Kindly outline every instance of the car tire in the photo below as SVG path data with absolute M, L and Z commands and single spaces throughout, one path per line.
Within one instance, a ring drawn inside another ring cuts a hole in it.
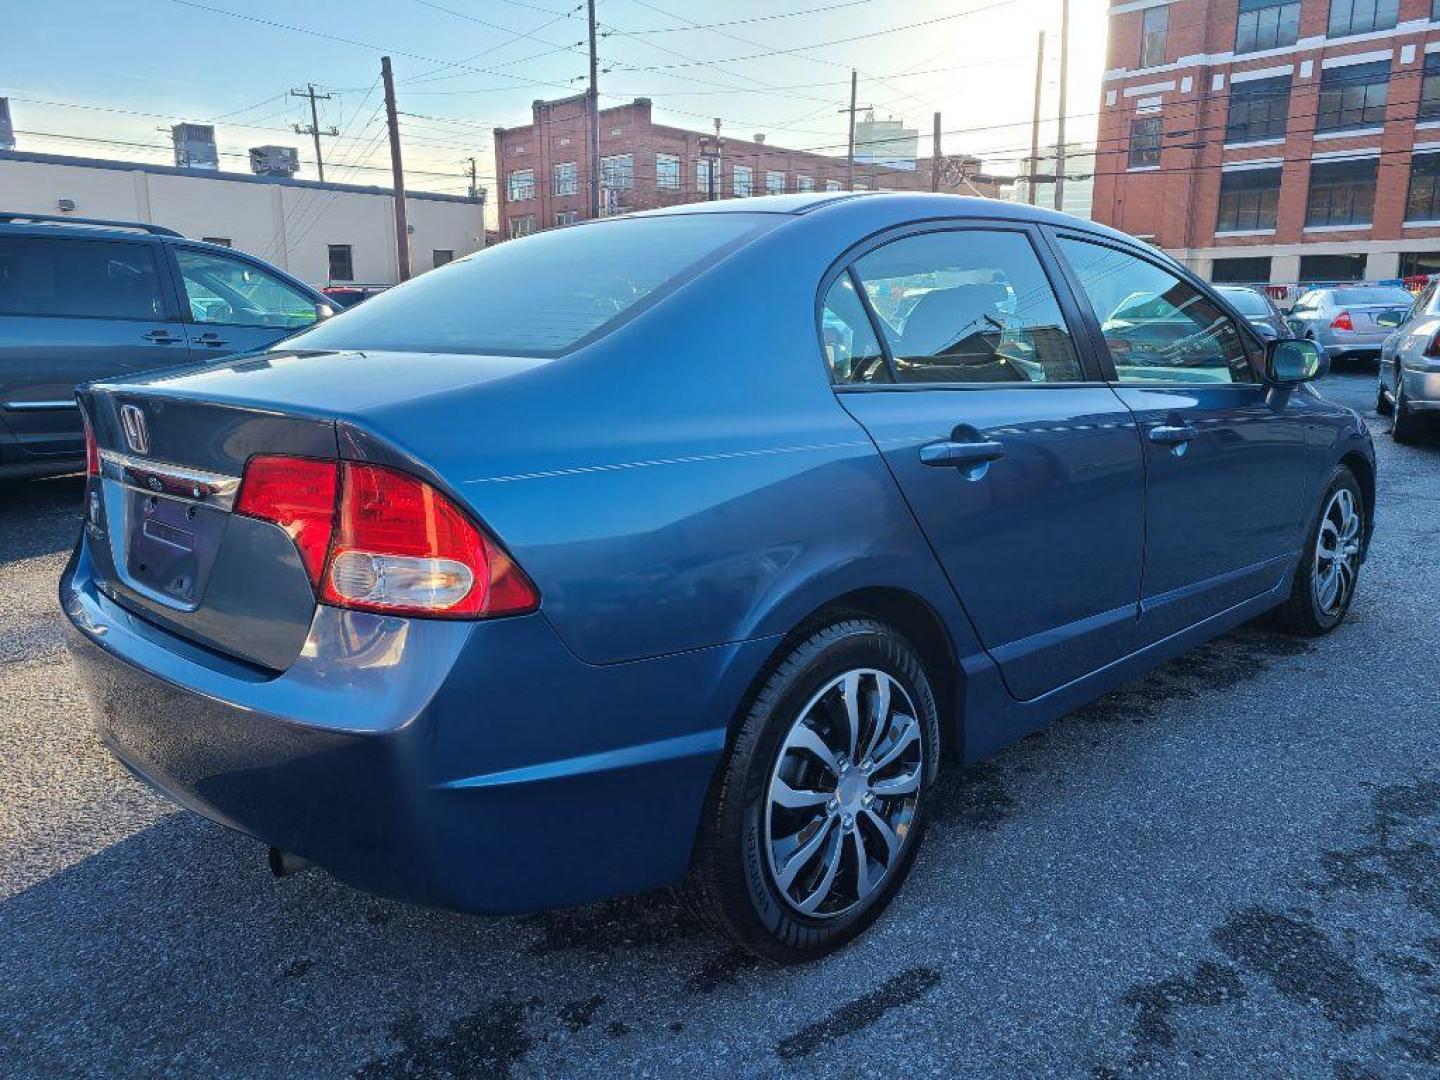
M 1288 598 L 1275 612 L 1275 622 L 1281 630 L 1295 635 L 1311 637 L 1329 633 L 1345 619 L 1356 591 L 1369 513 L 1359 484 L 1353 472 L 1345 465 L 1337 465 L 1328 479 Z M 1328 591 L 1332 573 L 1339 578 L 1338 589 L 1333 595 Z M 1327 556 L 1326 551 L 1342 553 L 1343 557 Z
M 864 616 L 842 616 L 807 633 L 778 661 L 741 718 L 728 756 L 708 797 L 686 893 L 700 912 L 754 955 L 783 964 L 814 960 L 853 939 L 876 919 L 905 879 L 923 836 L 926 806 L 940 762 L 939 720 L 930 681 L 915 651 L 893 628 Z
M 1411 409 L 1405 397 L 1403 375 L 1397 379 L 1391 428 L 1391 435 L 1395 442 L 1402 444 L 1412 444 L 1420 438 L 1421 433 L 1420 429 L 1423 419 Z

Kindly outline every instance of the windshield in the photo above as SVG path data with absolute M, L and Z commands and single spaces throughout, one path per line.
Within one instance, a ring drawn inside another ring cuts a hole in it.
M 1266 300 L 1253 290 L 1247 289 L 1225 289 L 1220 291 L 1225 298 L 1242 314 L 1248 316 L 1270 316 L 1271 312 Z
M 283 349 L 330 350 L 365 349 L 416 352 L 450 352 L 555 357 L 606 333 L 780 219 L 775 216 L 743 213 L 705 213 L 612 219 L 570 228 L 559 228 L 499 244 L 393 288 L 285 342 Z
M 1355 306 L 1370 305 L 1395 307 L 1400 306 L 1408 307 L 1413 302 L 1413 296 L 1405 290 L 1398 288 L 1373 288 L 1369 289 L 1338 289 L 1333 291 L 1334 303 L 1344 306 Z

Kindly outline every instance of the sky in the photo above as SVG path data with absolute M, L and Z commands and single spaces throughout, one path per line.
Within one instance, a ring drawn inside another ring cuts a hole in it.
M 270 143 L 300 148 L 303 178 L 315 176 L 311 142 L 291 127 L 309 121 L 308 102 L 289 93 L 310 83 L 331 97 L 320 102 L 321 125 L 341 132 L 323 140 L 328 179 L 388 186 L 389 162 L 379 75 L 381 54 L 393 56 L 408 188 L 464 193 L 468 156 L 477 157 L 480 184 L 495 190 L 492 127 L 528 123 L 532 100 L 581 92 L 587 70 L 584 0 L 359 0 L 317 5 L 274 0 L 69 0 L 65 4 L 2 0 L 6 32 L 0 43 L 0 96 L 9 96 L 20 150 L 169 163 L 168 126 L 180 120 L 216 124 L 222 169 L 245 170 L 248 147 Z M 649 96 L 657 122 L 707 131 L 719 116 L 724 131 L 746 137 L 762 132 L 773 145 L 844 155 L 850 67 L 859 70 L 858 104 L 920 129 L 926 155 L 934 111 L 942 112 L 943 151 L 980 154 L 993 174 L 1014 174 L 1028 146 L 1037 32 L 1048 32 L 1043 139 L 1053 142 L 1058 105 L 1059 0 L 730 0 L 598 0 L 601 107 Z M 1104 61 L 1107 0 L 1072 0 L 1068 141 L 1092 140 Z

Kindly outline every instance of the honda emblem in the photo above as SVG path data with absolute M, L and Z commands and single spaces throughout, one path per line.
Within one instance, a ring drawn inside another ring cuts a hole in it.
M 133 453 L 144 454 L 149 451 L 150 441 L 147 423 L 143 411 L 136 405 L 127 404 L 120 407 L 119 414 L 122 427 L 128 447 Z

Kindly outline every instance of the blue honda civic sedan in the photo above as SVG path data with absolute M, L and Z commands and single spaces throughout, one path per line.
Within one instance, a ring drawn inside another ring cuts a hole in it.
M 1241 315 L 1169 257 L 1118 232 L 1031 207 L 945 196 L 868 193 L 753 198 L 623 216 L 507 242 L 389 291 L 272 349 L 227 362 L 90 385 L 78 394 L 90 434 L 83 535 L 60 585 L 73 649 L 103 740 L 132 772 L 188 808 L 260 840 L 280 868 L 310 861 L 364 890 L 462 910 L 515 913 L 678 884 L 749 950 L 780 961 L 814 957 L 861 933 L 899 889 L 920 844 L 938 772 L 978 760 L 1162 661 L 1266 612 L 1295 634 L 1325 634 L 1347 615 L 1372 527 L 1376 467 L 1366 423 L 1308 386 L 1327 366 L 1313 342 L 1261 340 Z

